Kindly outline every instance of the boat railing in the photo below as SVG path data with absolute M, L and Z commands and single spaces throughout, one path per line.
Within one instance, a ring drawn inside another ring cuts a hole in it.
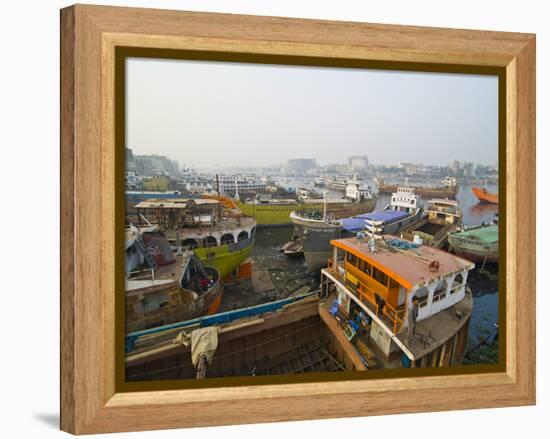
M 333 260 L 329 258 L 327 270 L 341 283 L 362 303 L 368 307 L 377 315 L 381 314 L 388 320 L 384 323 L 388 324 L 395 335 L 402 328 L 405 316 L 405 306 L 400 306 L 395 308 L 385 301 L 382 310 L 376 299 L 376 292 L 361 281 L 357 280 L 357 283 L 351 282 L 345 275 L 345 271 L 340 272 L 340 270 L 334 271 L 332 264 Z
M 418 307 L 419 309 L 424 307 L 427 306 L 429 297 L 427 295 L 423 297 L 420 297 L 416 296 L 419 298 Z
M 127 278 L 133 280 L 152 280 L 154 286 L 155 276 L 155 271 L 152 267 L 151 269 L 146 269 L 131 271 L 127 273 Z
M 427 212 L 446 213 L 453 214 L 457 214 L 456 209 L 457 208 L 449 207 L 445 207 L 430 205 L 432 206 L 428 207 Z
M 386 302 L 383 308 L 383 313 L 389 320 L 393 322 L 393 333 L 396 334 L 400 330 L 403 325 L 405 314 L 405 308 L 406 307 L 402 306 L 395 308 Z
M 433 303 L 437 302 L 443 299 L 447 296 L 447 293 L 445 288 L 435 291 L 433 295 L 432 302 Z

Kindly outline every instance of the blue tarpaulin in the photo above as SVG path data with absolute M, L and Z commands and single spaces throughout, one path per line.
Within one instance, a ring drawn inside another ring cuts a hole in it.
M 382 210 L 356 216 L 348 218 L 341 219 L 342 224 L 345 231 L 352 231 L 363 230 L 365 227 L 365 220 L 376 221 L 381 221 L 387 223 L 402 219 L 410 215 L 406 212 L 400 211 L 386 210 Z
M 398 239 L 392 239 L 394 240 L 387 241 L 387 244 L 394 248 L 403 249 L 407 250 L 408 249 L 415 249 L 421 246 L 420 245 L 420 244 Z

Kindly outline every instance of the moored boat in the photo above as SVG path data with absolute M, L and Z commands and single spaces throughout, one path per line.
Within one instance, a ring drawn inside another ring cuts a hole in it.
M 328 244 L 330 240 L 339 238 L 342 233 L 342 225 L 340 221 L 328 218 L 317 211 L 311 212 L 293 212 L 289 215 L 294 226 L 296 239 L 301 243 L 307 269 L 307 271 L 312 272 L 318 270 L 325 265 L 327 260 L 330 256 L 330 247 Z
M 396 233 L 408 225 L 414 224 L 421 219 L 422 211 L 419 197 L 409 188 L 400 188 L 397 192 L 393 194 L 390 202 L 384 210 L 371 212 L 337 220 L 327 217 L 319 217 L 306 212 L 294 212 L 291 216 L 292 221 L 296 228 L 296 232 L 302 239 L 307 270 L 311 272 L 316 271 L 323 267 L 331 252 L 330 240 L 352 236 L 369 229 L 371 233 L 384 234 Z
M 427 202 L 422 220 L 413 226 L 407 227 L 401 231 L 400 236 L 406 239 L 419 241 L 426 245 L 436 248 L 443 248 L 447 242 L 448 233 L 457 230 L 461 224 L 462 214 L 459 204 L 456 200 L 442 199 L 432 199 Z
M 362 370 L 366 369 L 357 354 L 347 349 L 343 350 L 339 339 L 324 323 L 319 314 L 319 300 L 317 291 L 293 296 L 275 301 L 151 329 L 127 334 L 125 366 L 126 380 L 131 381 L 174 379 L 199 379 L 219 377 L 273 375 Z
M 254 218 L 257 221 L 258 227 L 275 226 L 287 226 L 292 224 L 290 217 L 291 211 L 309 212 L 318 211 L 322 211 L 324 202 L 323 199 L 308 199 L 301 201 L 292 198 L 282 199 L 264 197 L 260 199 L 257 198 L 244 201 L 237 201 L 237 205 L 244 215 Z M 326 200 L 327 212 L 334 218 L 341 218 L 371 211 L 376 206 L 376 195 L 370 194 L 356 201 L 343 198 Z
M 360 353 L 369 368 L 418 367 L 442 367 L 459 364 L 463 361 L 468 341 L 468 328 L 473 306 L 473 297 L 467 285 L 468 272 L 474 268 L 473 263 L 446 252 L 387 235 L 367 239 L 360 237 L 332 240 L 333 256 L 321 275 L 321 295 L 329 297 L 329 305 L 322 314 L 323 320 L 337 331 L 343 331 L 350 345 Z
M 188 251 L 174 255 L 165 236 L 154 227 L 141 229 L 132 225 L 127 229 L 126 246 L 126 284 L 125 288 L 126 324 L 126 331 L 131 332 L 168 324 L 216 312 L 221 302 L 223 287 L 219 271 L 211 267 L 205 267 L 193 253 Z
M 303 256 L 303 245 L 301 241 L 297 236 L 292 239 L 281 246 L 281 250 L 284 254 L 286 256 L 292 257 L 296 257 Z
M 442 182 L 442 186 L 436 186 L 432 187 L 428 186 L 419 186 L 409 185 L 418 195 L 424 198 L 455 198 L 458 191 L 458 185 L 456 179 L 453 177 L 446 177 Z M 397 184 L 386 184 L 383 179 L 376 179 L 378 193 L 395 193 L 400 186 Z
M 188 199 L 154 200 L 143 201 L 135 206 L 138 218 L 146 221 L 150 224 L 157 224 L 166 235 L 171 245 L 176 249 L 180 248 L 192 250 L 205 266 L 217 269 L 223 278 L 234 270 L 249 256 L 255 242 L 256 224 L 255 219 L 242 216 L 238 209 L 228 207 L 221 200 L 211 198 L 207 199 Z
M 480 203 L 497 204 L 498 204 L 498 193 L 492 193 L 488 192 L 485 188 L 476 187 L 472 187 L 472 191 L 479 201 Z
M 481 263 L 498 263 L 499 258 L 498 245 L 498 225 L 494 224 L 486 225 L 482 225 L 459 231 L 452 232 L 448 234 L 448 240 L 450 249 L 456 254 L 471 261 Z
M 382 210 L 350 218 L 343 219 L 342 223 L 345 230 L 354 233 L 361 231 L 366 230 L 372 234 L 395 234 L 404 228 L 419 221 L 422 215 L 421 201 L 420 198 L 413 188 L 407 187 L 399 187 L 395 193 L 393 193 L 389 204 Z
M 177 190 L 158 191 L 150 190 L 125 190 L 126 208 L 126 213 L 135 213 L 134 209 L 135 205 L 141 202 L 146 200 L 157 199 L 175 199 L 180 198 L 183 196 L 181 192 Z

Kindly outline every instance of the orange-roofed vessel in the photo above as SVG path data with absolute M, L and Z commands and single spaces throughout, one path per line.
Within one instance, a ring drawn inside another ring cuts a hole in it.
M 497 204 L 498 204 L 498 193 L 492 193 L 488 192 L 485 188 L 476 187 L 472 187 L 472 191 L 474 194 L 478 199 L 480 203 Z

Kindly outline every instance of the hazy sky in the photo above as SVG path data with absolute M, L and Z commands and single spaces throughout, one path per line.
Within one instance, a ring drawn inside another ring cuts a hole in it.
M 355 69 L 305 67 L 217 62 L 142 59 L 128 59 L 127 64 L 127 144 L 135 153 L 168 155 L 182 165 L 196 167 L 229 166 L 265 166 L 284 162 L 288 158 L 315 157 L 320 164 L 344 163 L 349 155 L 367 154 L 372 164 L 407 162 L 446 165 L 455 159 L 493 165 L 497 162 L 498 138 L 498 80 L 496 76 L 418 73 Z

